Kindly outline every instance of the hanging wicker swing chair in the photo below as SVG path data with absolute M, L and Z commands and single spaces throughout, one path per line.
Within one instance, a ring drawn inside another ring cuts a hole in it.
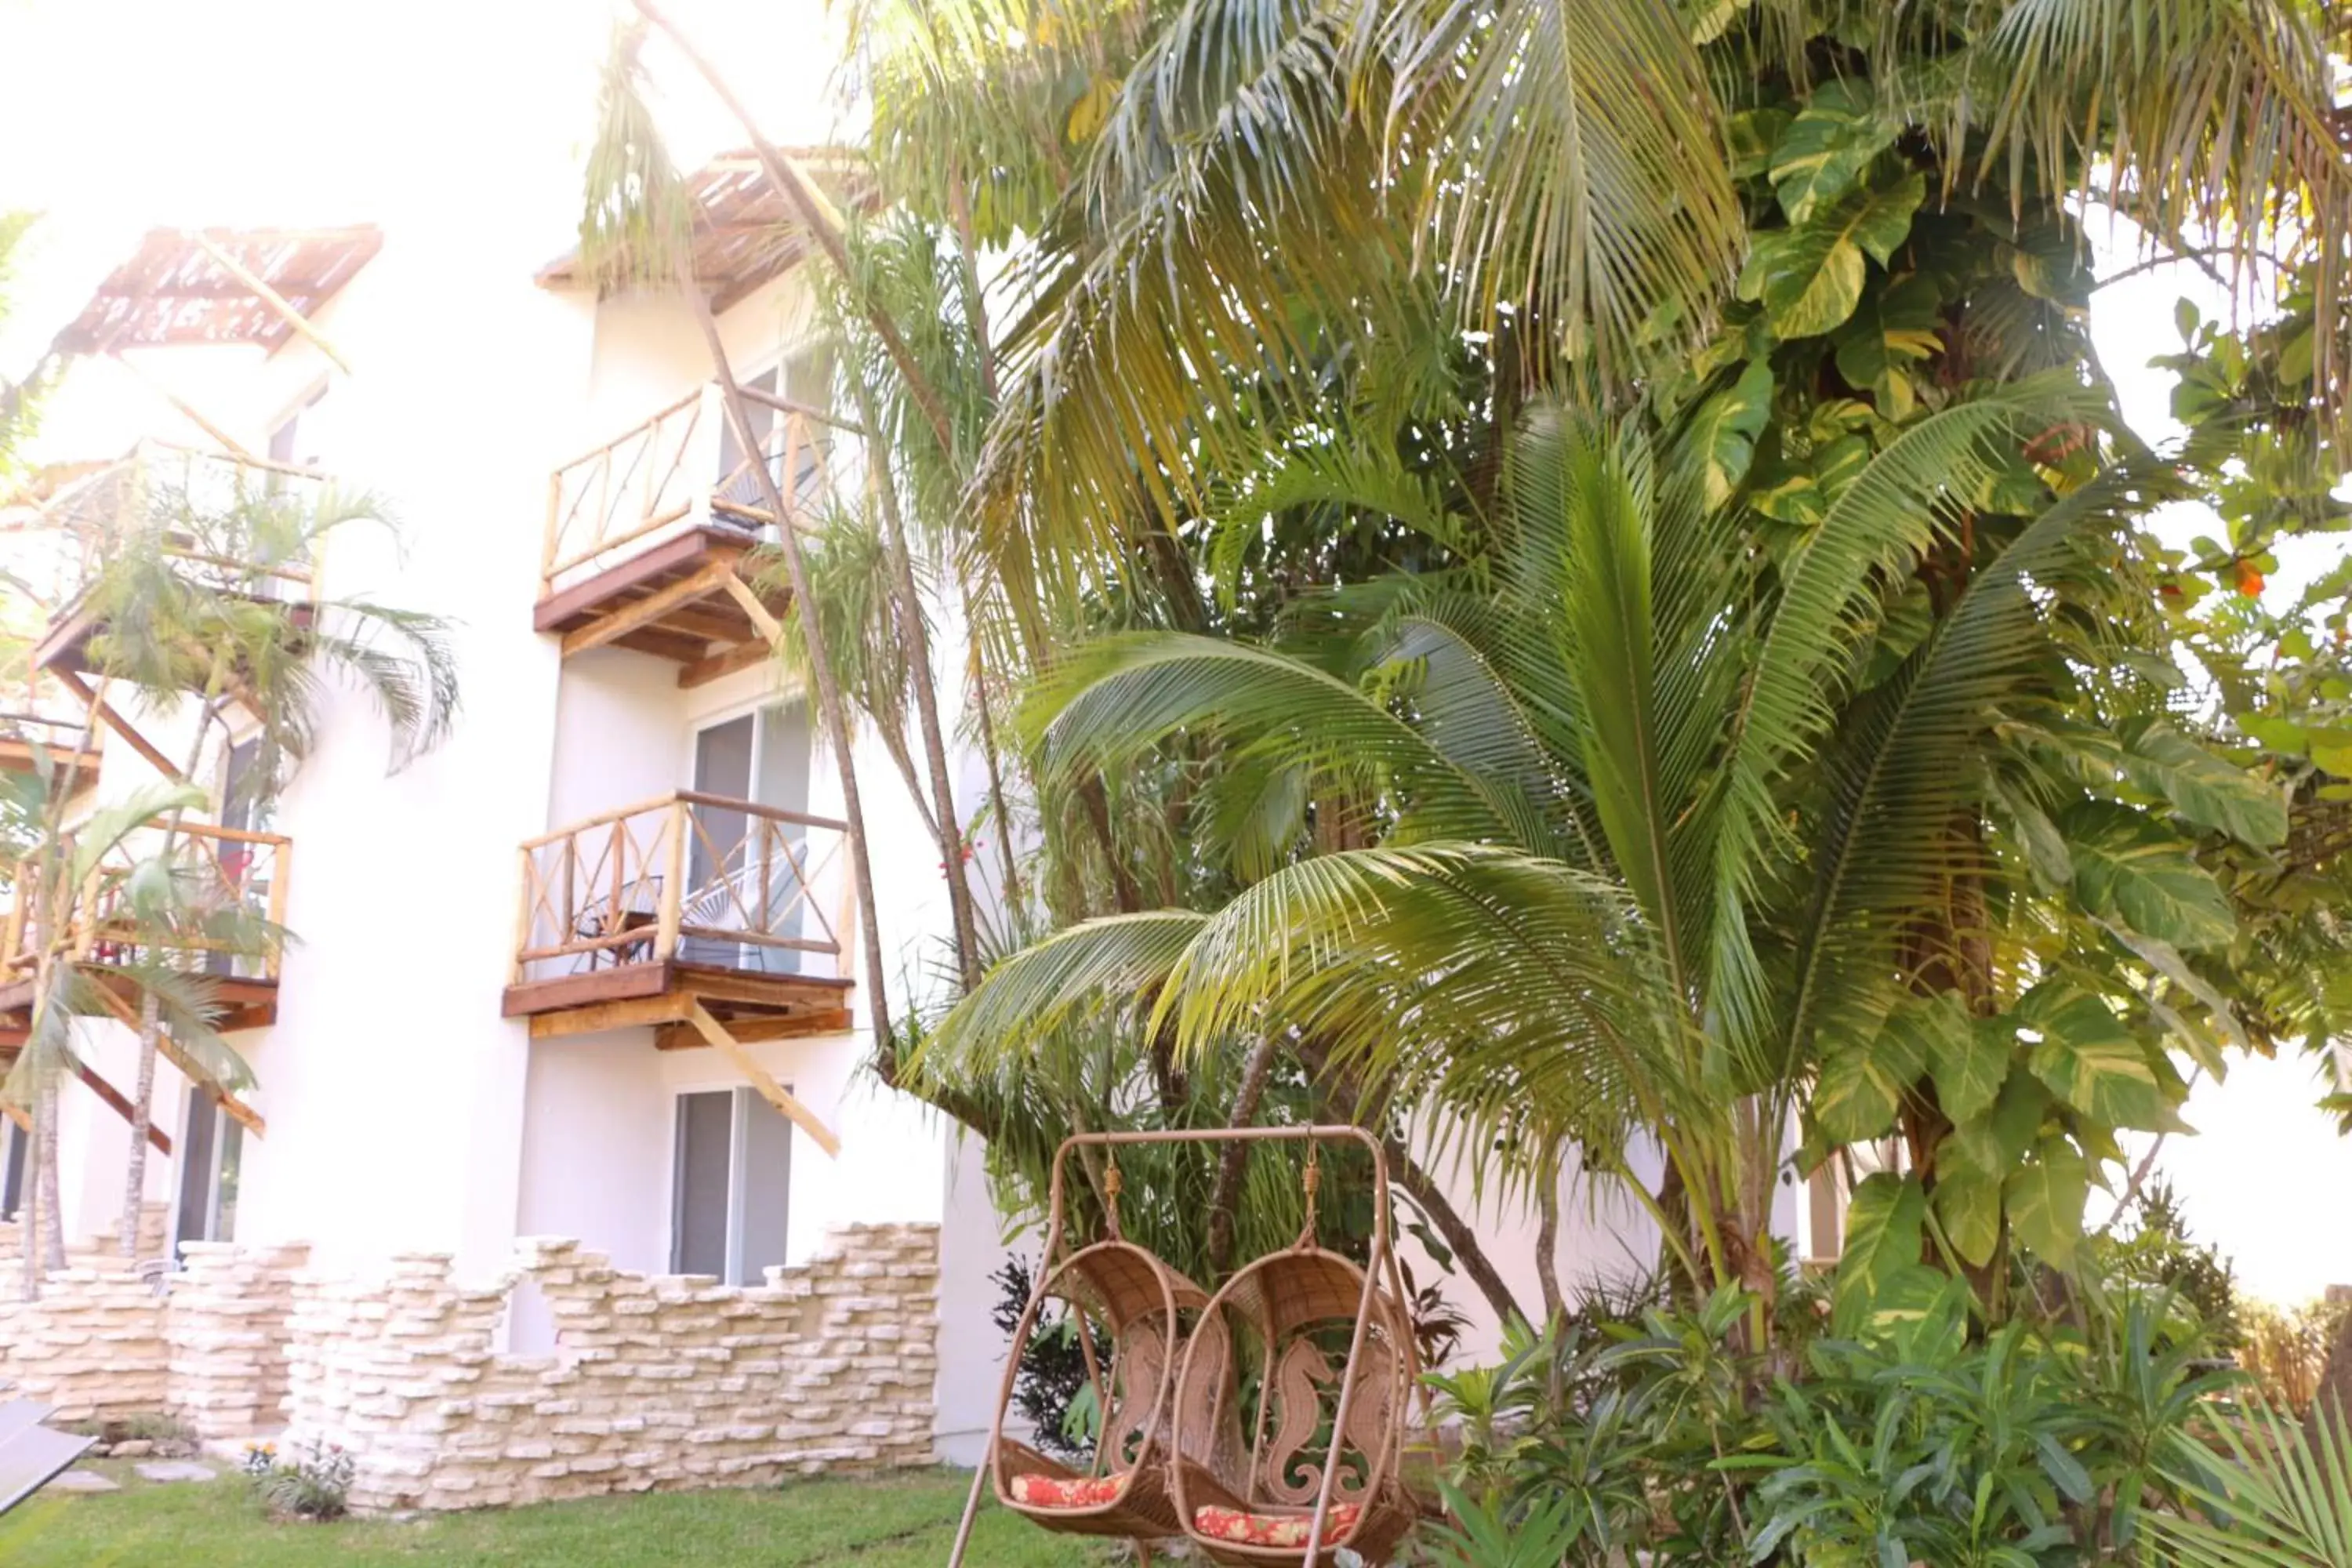
M 1118 1202 L 1121 1180 L 1114 1150 L 1105 1173 L 1106 1220 L 1103 1238 L 1066 1255 L 1062 1252 L 1064 1160 L 1073 1147 L 1104 1142 L 1097 1135 L 1066 1140 L 1055 1159 L 1048 1224 L 1049 1249 L 1011 1343 L 1027 1345 L 1050 1303 L 1058 1303 L 1070 1316 L 1101 1416 L 1092 1459 L 1082 1468 L 1067 1466 L 1004 1434 L 1020 1357 L 1010 1357 L 998 1398 L 987 1457 L 976 1479 L 950 1563 L 961 1563 L 982 1484 L 991 1485 L 999 1504 L 1053 1531 L 1133 1539 L 1149 1561 L 1148 1542 L 1179 1536 L 1181 1527 L 1169 1489 L 1168 1450 L 1175 1426 L 1198 1431 L 1202 1422 L 1172 1423 L 1170 1413 L 1178 1357 L 1187 1324 L 1209 1304 L 1205 1291 L 1120 1234 Z M 1097 1332 L 1108 1335 L 1108 1354 L 1097 1352 Z
M 1410 1416 L 1409 1397 L 1419 1373 L 1406 1298 L 1389 1232 L 1390 1204 L 1384 1151 L 1359 1128 L 1313 1128 L 1304 1173 L 1306 1225 L 1296 1245 L 1244 1266 L 1210 1300 L 1189 1343 L 1173 1397 L 1180 1411 L 1231 1400 L 1234 1351 L 1256 1352 L 1256 1396 L 1247 1440 L 1179 1449 L 1172 1459 L 1172 1494 L 1179 1519 L 1198 1552 L 1223 1564 L 1328 1568 L 1344 1547 L 1367 1563 L 1385 1563 L 1420 1516 L 1400 1474 Z M 1316 1150 L 1326 1137 L 1359 1140 L 1370 1149 L 1375 1184 L 1372 1244 L 1366 1267 L 1316 1245 L 1316 1203 L 1321 1171 Z

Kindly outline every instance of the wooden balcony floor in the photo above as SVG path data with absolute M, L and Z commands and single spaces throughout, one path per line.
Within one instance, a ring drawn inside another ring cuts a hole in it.
M 215 998 L 222 1011 L 213 1026 L 223 1034 L 268 1026 L 277 1021 L 278 987 L 278 980 L 215 976 Z M 26 977 L 0 987 L 0 1048 L 21 1043 L 29 1026 L 36 982 Z M 101 983 L 128 998 L 128 986 L 121 981 L 109 979 Z
M 578 974 L 510 984 L 503 994 L 503 1016 L 530 1018 L 532 1038 L 544 1038 L 633 1026 L 653 1026 L 662 1049 L 703 1046 L 704 1038 L 686 1021 L 698 1004 L 742 1042 L 845 1032 L 851 1026 L 846 997 L 854 984 L 846 978 L 767 973 L 676 961 L 627 963 Z
M 758 546 L 748 533 L 703 525 L 664 538 L 641 552 L 540 600 L 534 610 L 534 629 L 561 636 L 563 657 L 611 644 L 679 662 L 679 685 L 688 688 L 759 662 L 769 655 L 766 636 L 728 582 L 742 583 L 741 563 Z M 779 591 L 752 589 L 770 616 L 781 616 L 790 596 Z

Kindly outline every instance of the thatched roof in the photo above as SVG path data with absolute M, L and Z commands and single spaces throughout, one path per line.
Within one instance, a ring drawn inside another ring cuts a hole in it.
M 382 247 L 382 234 L 372 225 L 332 229 L 150 230 L 134 255 L 105 279 L 79 314 L 54 341 L 60 352 L 90 353 L 168 345 L 257 344 L 272 352 L 293 335 L 293 327 L 269 293 L 307 318 L 331 299 Z
M 687 179 L 694 216 L 694 262 L 696 276 L 709 289 L 712 310 L 722 311 L 806 258 L 814 244 L 789 207 L 767 184 L 757 156 L 746 150 L 719 156 Z M 875 183 L 860 159 L 840 149 L 789 149 L 789 153 L 837 206 L 870 207 L 877 198 Z M 549 288 L 578 287 L 586 284 L 576 248 L 541 269 L 536 280 Z

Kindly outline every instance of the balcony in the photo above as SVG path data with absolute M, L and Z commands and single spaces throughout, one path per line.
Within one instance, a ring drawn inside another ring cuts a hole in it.
M 524 844 L 517 948 L 502 1013 L 529 1019 L 534 1038 L 650 1025 L 662 1048 L 741 1043 L 846 1030 L 850 987 L 842 934 L 854 925 L 854 885 L 847 874 L 845 823 L 741 800 L 681 791 L 582 821 Z
M 263 502 L 315 507 L 329 480 L 314 470 L 236 455 L 145 442 L 118 461 L 99 468 L 58 492 L 26 532 L 45 538 L 47 548 L 32 550 L 28 584 L 38 602 L 56 607 L 33 653 L 33 666 L 75 689 L 93 671 L 89 644 L 103 628 L 89 593 L 106 562 L 120 558 L 143 530 L 163 526 L 163 552 L 179 577 L 216 594 L 292 605 L 298 619 L 313 613 L 320 591 L 317 563 L 309 558 L 257 559 L 249 511 Z
M 166 830 L 159 822 L 137 829 L 92 870 L 75 905 L 75 924 L 48 940 L 49 952 L 79 960 L 117 963 L 147 958 L 210 979 L 219 1013 L 214 1026 L 224 1032 L 263 1027 L 276 1019 L 281 954 L 238 952 L 223 935 L 226 916 L 257 917 L 282 929 L 291 845 L 285 836 L 184 821 L 172 839 L 170 861 L 194 918 L 163 944 L 148 944 L 128 913 L 130 876 L 134 867 L 163 858 Z M 34 917 L 41 891 L 36 868 L 25 867 L 13 890 L 5 937 L 5 970 L 0 976 L 0 1040 L 19 1039 L 29 1026 L 41 945 Z M 110 987 L 109 1005 L 121 1014 L 133 1005 L 126 993 Z
M 677 661 L 680 687 L 695 687 L 766 658 L 788 595 L 756 584 L 744 561 L 819 502 L 826 486 L 830 442 L 811 412 L 755 388 L 744 387 L 761 449 L 745 454 L 728 426 L 721 389 L 708 383 L 629 431 L 556 470 L 551 478 L 536 629 L 559 635 L 563 658 L 609 644 Z M 765 465 L 791 514 L 781 521 L 771 513 L 757 469 Z
M 36 771 L 37 755 L 45 750 L 58 772 L 58 783 L 75 798 L 97 784 L 100 767 L 103 731 L 92 728 L 83 714 L 42 698 L 22 707 L 0 712 L 0 772 L 28 773 Z

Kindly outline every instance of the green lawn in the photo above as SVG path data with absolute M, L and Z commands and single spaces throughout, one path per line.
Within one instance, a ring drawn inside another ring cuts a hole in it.
M 939 1470 L 878 1480 L 807 1481 L 772 1489 L 638 1495 L 461 1515 L 436 1515 L 408 1522 L 352 1521 L 322 1526 L 268 1524 L 241 1479 L 230 1474 L 209 1484 L 151 1485 L 128 1475 L 128 1466 L 95 1466 L 124 1484 L 117 1494 L 37 1499 L 0 1520 L 0 1563 L 9 1568 L 142 1568 L 154 1563 L 178 1568 L 363 1568 L 428 1562 L 501 1568 L 634 1568 L 641 1564 L 717 1563 L 779 1568 L 850 1563 L 858 1568 L 943 1568 L 969 1481 Z M 1051 1536 L 1008 1514 L 993 1510 L 982 1516 L 968 1562 L 975 1568 L 1096 1568 L 1112 1560 L 1102 1545 Z

